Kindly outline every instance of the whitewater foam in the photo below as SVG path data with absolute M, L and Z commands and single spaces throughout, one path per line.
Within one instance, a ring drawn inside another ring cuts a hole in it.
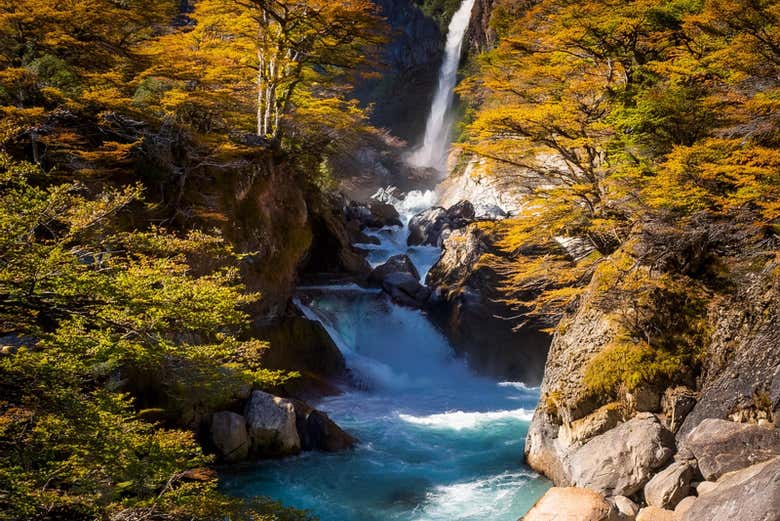
M 405 422 L 434 428 L 458 430 L 479 428 L 487 424 L 500 421 L 513 420 L 530 421 L 533 415 L 533 411 L 522 409 L 506 410 L 484 412 L 471 412 L 457 411 L 435 414 L 424 416 L 417 416 L 405 414 L 399 414 L 399 418 Z

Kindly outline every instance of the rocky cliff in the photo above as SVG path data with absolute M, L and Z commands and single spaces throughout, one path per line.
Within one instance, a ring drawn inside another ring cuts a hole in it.
M 684 519 L 727 519 L 726 514 L 706 517 L 707 510 L 736 513 L 713 496 L 696 491 L 690 483 L 717 481 L 726 473 L 740 471 L 780 456 L 780 431 L 775 427 L 780 407 L 780 267 L 776 255 L 779 240 L 771 231 L 756 238 L 712 222 L 682 234 L 696 240 L 663 241 L 660 249 L 652 232 L 643 234 L 630 248 L 643 253 L 665 251 L 660 257 L 652 255 L 657 277 L 662 271 L 686 272 L 691 284 L 703 283 L 708 287 L 705 316 L 707 334 L 700 338 L 699 354 L 673 373 L 657 378 L 648 377 L 647 369 L 634 359 L 622 362 L 640 376 L 638 385 L 618 389 L 617 393 L 605 394 L 595 389 L 588 371 L 611 372 L 602 356 L 622 333 L 616 311 L 603 306 L 613 288 L 605 284 L 598 269 L 576 310 L 559 325 L 546 363 L 539 404 L 528 433 L 525 450 L 529 466 L 551 478 L 558 487 L 574 486 L 597 491 L 615 504 L 615 496 L 626 496 L 639 505 L 670 511 L 690 495 L 686 508 L 694 505 Z M 729 500 L 747 501 L 750 485 L 740 492 L 730 487 Z M 757 509 L 755 519 L 777 519 L 763 516 L 777 506 L 771 502 Z M 775 481 L 760 493 L 780 498 L 780 488 Z M 762 470 L 778 479 L 776 464 Z

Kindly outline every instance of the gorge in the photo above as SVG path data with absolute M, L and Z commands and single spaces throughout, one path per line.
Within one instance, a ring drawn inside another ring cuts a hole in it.
M 14 0 L 0 7 L 0 521 L 452 521 L 780 521 L 780 18 L 780 1 L 662 0 Z

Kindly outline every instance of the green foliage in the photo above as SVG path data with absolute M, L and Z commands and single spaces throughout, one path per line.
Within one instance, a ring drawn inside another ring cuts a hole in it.
M 181 414 L 196 393 L 199 405 L 218 405 L 235 396 L 239 387 L 277 385 L 289 376 L 263 369 L 259 362 L 262 342 L 238 340 L 248 317 L 240 308 L 259 297 L 244 291 L 232 266 L 237 257 L 218 237 L 194 231 L 182 239 L 157 228 L 143 232 L 120 232 L 118 221 L 129 206 L 139 203 L 141 188 L 137 186 L 93 192 L 79 183 L 65 182 L 31 164 L 14 162 L 6 155 L 0 155 L 0 330 L 14 347 L 3 349 L 0 359 L 0 514 L 2 519 L 78 518 L 83 519 L 208 519 L 245 506 L 217 494 L 215 476 L 195 479 L 187 471 L 209 464 L 190 432 L 161 428 L 138 418 L 126 389 L 129 375 L 150 374 L 166 367 L 166 401 Z M 209 254 L 210 262 L 194 267 L 186 259 Z M 259 514 L 236 515 L 235 519 L 267 519 Z

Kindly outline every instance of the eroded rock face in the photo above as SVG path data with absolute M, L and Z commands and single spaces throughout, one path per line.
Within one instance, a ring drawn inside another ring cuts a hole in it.
M 775 265 L 769 263 L 761 273 L 749 273 L 734 283 L 739 289 L 734 296 L 712 313 L 714 328 L 711 343 L 707 347 L 703 372 L 703 381 L 696 404 L 685 419 L 678 433 L 678 439 L 682 439 L 703 420 L 707 418 L 731 419 L 737 421 L 777 420 L 780 413 L 780 348 L 780 278 L 775 275 Z
M 591 490 L 573 487 L 554 487 L 547 491 L 534 505 L 520 521 L 544 521 L 557 520 L 596 521 L 616 521 L 618 514 L 612 505 L 600 494 Z
M 479 263 L 483 255 L 496 252 L 488 222 L 475 222 L 464 228 L 454 230 L 444 242 L 442 255 L 426 276 L 426 284 L 433 292 L 429 309 L 430 315 L 447 335 L 458 353 L 467 357 L 470 366 L 476 371 L 499 378 L 518 380 L 534 385 L 538 384 L 550 342 L 550 336 L 540 331 L 541 326 L 531 323 L 520 324 L 518 320 L 507 320 L 518 313 L 502 303 L 497 289 L 500 284 L 498 275 L 487 266 Z
M 210 429 L 212 440 L 221 458 L 226 461 L 231 462 L 241 461 L 246 459 L 249 453 L 250 445 L 250 441 L 246 426 L 246 420 L 244 416 L 230 411 L 221 411 L 213 414 Z
M 644 487 L 644 494 L 645 500 L 648 505 L 664 509 L 674 509 L 679 502 L 684 498 L 689 495 L 691 488 L 691 482 L 695 474 L 693 466 L 687 462 L 682 461 L 678 462 L 674 462 L 665 469 L 654 476 Z
M 702 475 L 708 480 L 713 480 L 728 472 L 740 469 L 772 458 L 780 455 L 780 430 L 773 427 L 739 423 L 716 419 L 706 419 L 690 432 L 683 442 L 683 446 L 691 452 L 697 461 Z
M 748 467 L 744 469 L 726 474 L 719 479 L 715 488 L 694 500 L 682 517 L 682 521 L 735 521 L 740 520 L 763 521 L 777 521 L 780 517 L 780 456 L 771 460 Z
M 618 495 L 631 496 L 640 490 L 648 481 L 654 472 L 670 459 L 673 453 L 674 441 L 672 433 L 665 429 L 652 414 L 639 414 L 634 418 L 592 439 L 572 453 L 567 459 L 566 464 L 571 483 L 576 486 L 588 488 L 609 495 Z
M 299 453 L 301 449 L 301 443 L 296 426 L 296 415 L 294 405 L 290 400 L 274 396 L 259 390 L 254 390 L 246 406 L 244 415 L 246 419 L 248 433 L 251 440 L 251 452 L 253 456 L 264 457 L 281 457 Z

